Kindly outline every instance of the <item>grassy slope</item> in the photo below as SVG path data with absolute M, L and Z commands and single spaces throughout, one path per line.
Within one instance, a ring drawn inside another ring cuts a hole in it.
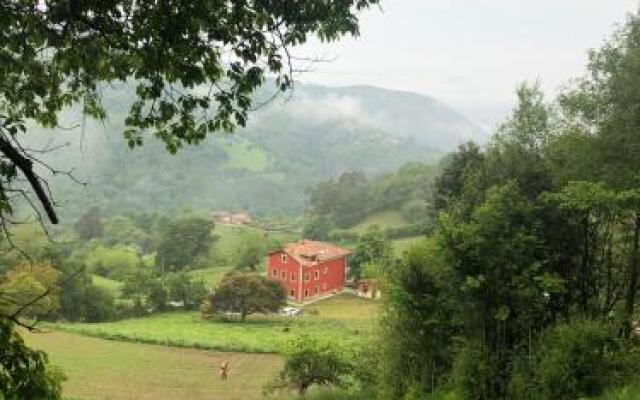
M 396 255 L 400 256 L 404 252 L 408 250 L 413 246 L 422 242 L 427 236 L 415 236 L 411 237 L 393 240 L 393 245 Z
M 297 234 L 286 232 L 267 232 L 259 227 L 241 226 L 234 226 L 217 224 L 214 232 L 217 237 L 210 250 L 210 257 L 218 262 L 218 265 L 235 265 L 238 254 L 244 241 L 247 238 L 253 239 L 258 238 L 266 242 L 275 241 L 283 243 L 295 241 L 300 238 Z
M 107 278 L 95 274 L 91 276 L 93 284 L 106 290 L 110 292 L 115 298 L 120 298 L 121 294 L 123 283 L 118 281 Z
M 258 352 L 280 352 L 290 339 L 301 333 L 315 335 L 319 334 L 326 338 L 348 346 L 365 341 L 375 327 L 375 317 L 378 313 L 379 303 L 360 299 L 351 295 L 340 295 L 314 304 L 308 308 L 317 311 L 318 315 L 307 314 L 297 318 L 253 316 L 246 323 L 201 320 L 197 312 L 179 312 L 159 314 L 150 317 L 96 324 L 56 324 L 59 328 L 66 331 L 100 337 L 171 345 L 185 347 L 196 347 L 227 351 Z
M 394 228 L 401 227 L 408 224 L 408 222 L 399 211 L 391 210 L 387 211 L 384 211 L 372 214 L 350 229 L 350 230 L 360 234 L 365 232 L 370 227 L 376 225 L 383 229 L 388 228 Z
M 94 399 L 127 400 L 213 399 L 246 400 L 261 399 L 261 386 L 273 377 L 283 363 L 278 356 L 268 355 L 221 353 L 201 350 L 169 348 L 150 345 L 108 341 L 60 332 L 23 334 L 27 344 L 47 352 L 52 363 L 62 367 L 69 380 L 64 383 L 64 395 L 70 398 L 88 400 Z M 223 383 L 218 377 L 217 367 L 224 361 L 230 361 L 230 379 Z
M 189 274 L 196 279 L 201 279 L 209 287 L 215 287 L 222 279 L 227 273 L 234 269 L 231 267 L 213 267 L 209 268 L 199 269 L 189 271 Z
M 238 142 L 221 143 L 221 147 L 223 147 L 229 158 L 224 168 L 233 169 L 241 169 L 253 172 L 260 172 L 266 170 L 269 165 L 269 157 L 262 149 L 247 142 L 242 141 Z
M 214 233 L 217 238 L 211 247 L 210 252 L 210 257 L 218 262 L 219 265 L 231 265 L 236 261 L 237 253 L 242 243 L 244 237 L 248 235 L 260 235 L 264 232 L 255 228 L 239 226 L 232 226 L 219 224 L 216 225 Z

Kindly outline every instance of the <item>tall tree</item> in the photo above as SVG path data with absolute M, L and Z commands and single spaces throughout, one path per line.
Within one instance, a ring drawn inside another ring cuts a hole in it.
M 363 272 L 363 268 L 368 265 L 373 264 L 382 272 L 391 265 L 393 258 L 393 250 L 392 243 L 384 232 L 378 226 L 372 226 L 362 235 L 358 239 L 355 250 L 350 260 L 350 276 L 356 279 L 360 278 Z
M 80 239 L 86 240 L 101 237 L 103 233 L 104 228 L 102 222 L 100 211 L 99 207 L 93 207 L 80 217 L 74 226 L 75 230 L 78 235 Z
M 247 316 L 256 313 L 263 313 L 263 314 L 276 312 L 286 304 L 286 293 L 284 287 L 278 282 L 271 281 L 261 276 L 231 273 L 225 277 L 216 289 L 204 302 L 201 310 L 204 316 L 216 313 L 223 313 L 227 312 L 238 313 L 243 322 Z
M 176 220 L 166 227 L 163 233 L 157 250 L 156 259 L 156 264 L 162 271 L 175 271 L 193 263 L 197 258 L 208 250 L 213 241 L 212 231 L 213 227 L 213 222 L 207 219 L 198 217 L 187 217 Z
M 623 190 L 633 190 L 638 188 L 640 177 L 637 172 L 640 168 L 640 137 L 637 133 L 640 128 L 640 87 L 637 83 L 637 77 L 640 72 L 640 13 L 629 17 L 627 23 L 600 49 L 590 54 L 589 73 L 579 82 L 578 86 L 564 95 L 561 100 L 568 117 L 579 128 L 595 136 L 594 145 L 597 150 L 591 164 L 593 177 L 602 180 L 611 187 Z M 630 227 L 627 231 L 631 241 L 631 251 L 628 257 L 628 284 L 626 292 L 625 311 L 631 320 L 636 308 L 638 287 L 640 280 L 640 210 L 636 209 L 628 218 L 627 222 Z

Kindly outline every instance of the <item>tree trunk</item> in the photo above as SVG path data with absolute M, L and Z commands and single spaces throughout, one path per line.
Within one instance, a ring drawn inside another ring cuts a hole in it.
M 589 301 L 588 286 L 590 282 L 591 276 L 589 269 L 590 253 L 589 213 L 583 217 L 583 233 L 584 237 L 582 258 L 581 263 L 581 270 L 579 280 L 580 304 L 584 316 L 587 316 L 589 307 L 588 305 Z
M 640 214 L 636 213 L 634 224 L 634 231 L 632 247 L 632 253 L 630 259 L 628 270 L 628 276 L 629 284 L 627 294 L 626 293 L 625 309 L 627 321 L 627 330 L 626 334 L 630 335 L 632 330 L 636 297 L 638 282 L 638 257 L 640 234 Z

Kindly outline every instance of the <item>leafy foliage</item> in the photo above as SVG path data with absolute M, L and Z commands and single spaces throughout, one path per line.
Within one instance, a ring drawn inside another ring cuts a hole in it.
M 2 315 L 11 315 L 20 310 L 23 316 L 33 318 L 39 318 L 51 316 L 57 312 L 60 306 L 60 293 L 59 280 L 62 273 L 48 263 L 24 263 L 16 266 L 5 274 L 5 281 L 0 287 L 0 291 L 3 295 L 2 310 Z
M 103 233 L 103 226 L 100 213 L 100 209 L 97 207 L 93 207 L 80 217 L 74 226 L 79 238 L 86 240 L 101 237 Z
M 284 288 L 280 283 L 269 280 L 261 276 L 243 274 L 231 273 L 224 278 L 217 288 L 204 302 L 201 308 L 202 315 L 206 317 L 212 314 L 231 313 L 238 313 L 243 322 L 248 315 L 256 313 L 270 313 L 277 312 L 280 308 L 286 304 L 286 293 Z
M 0 324 L 0 360 L 0 392 L 5 400 L 34 399 L 56 400 L 61 398 L 61 384 L 64 377 L 59 370 L 49 368 L 46 356 L 43 352 L 30 349 L 25 345 L 21 337 L 9 323 L 3 320 Z
M 518 381 L 527 380 L 514 373 L 515 389 L 514 395 L 519 398 L 546 399 L 551 398 L 560 400 L 593 397 L 602 394 L 605 390 L 625 383 L 637 373 L 637 365 L 638 351 L 629 347 L 619 336 L 617 330 L 601 322 L 591 321 L 577 321 L 567 324 L 561 324 L 550 329 L 541 336 L 536 347 L 535 358 L 529 367 L 533 385 L 518 387 Z
M 112 0 L 105 2 L 87 2 L 71 6 L 64 2 L 51 2 L 41 6 L 14 0 L 2 5 L 0 29 L 3 33 L 0 55 L 5 61 L 1 70 L 0 101 L 1 127 L 0 150 L 5 158 L 2 170 L 3 188 L 11 188 L 19 172 L 25 176 L 52 223 L 57 223 L 58 219 L 50 199 L 32 165 L 31 157 L 37 159 L 20 144 L 20 135 L 26 131 L 26 121 L 33 121 L 45 127 L 56 127 L 61 109 L 80 103 L 84 114 L 101 119 L 107 116 L 100 97 L 100 85 L 135 79 L 135 96 L 127 105 L 124 134 L 130 146 L 141 146 L 149 129 L 164 142 L 167 150 L 174 153 L 185 144 L 200 143 L 209 132 L 228 131 L 245 125 L 252 102 L 252 93 L 264 82 L 266 73 L 274 74 L 277 90 L 285 90 L 292 85 L 293 66 L 288 48 L 304 43 L 311 34 L 329 42 L 347 34 L 358 35 L 357 12 L 377 3 L 377 0 L 349 0 L 325 3 L 311 1 L 297 2 L 293 8 L 267 2 L 244 1 L 237 3 L 174 0 L 160 4 Z M 12 212 L 12 204 L 3 193 L 2 213 Z
M 358 238 L 355 250 L 349 261 L 350 269 L 350 275 L 356 279 L 360 278 L 363 273 L 363 269 L 367 266 L 375 265 L 377 270 L 384 271 L 393 262 L 393 249 L 391 241 L 388 238 L 378 227 L 374 226 Z
M 292 388 L 296 390 L 299 395 L 304 395 L 313 385 L 329 387 L 342 387 L 346 385 L 348 378 L 352 371 L 351 365 L 333 344 L 322 342 L 310 336 L 303 335 L 294 340 L 287 351 L 285 364 L 278 378 L 266 387 L 266 392 L 272 392 L 279 389 Z
M 432 210 L 438 221 L 428 252 L 420 259 L 407 252 L 397 272 L 404 277 L 403 265 L 416 265 L 429 272 L 404 282 L 392 276 L 385 330 L 396 334 L 383 337 L 384 365 L 398 365 L 398 358 L 427 360 L 413 363 L 415 371 L 401 372 L 396 380 L 381 380 L 383 390 L 395 398 L 418 396 L 443 387 L 448 380 L 458 397 L 469 399 L 572 399 L 598 395 L 605 390 L 629 380 L 638 346 L 632 335 L 632 322 L 638 318 L 637 299 L 640 274 L 640 227 L 636 148 L 637 86 L 630 83 L 640 70 L 640 15 L 634 15 L 609 44 L 591 55 L 590 74 L 553 104 L 546 104 L 538 85 L 523 84 L 517 88 L 518 104 L 485 149 L 469 143 L 445 160 L 441 176 L 436 179 Z M 424 354 L 418 345 L 403 345 L 411 339 L 421 339 L 425 336 L 436 342 L 430 346 L 444 351 Z M 413 282 L 430 288 L 435 298 L 411 289 Z M 440 325 L 439 308 L 449 312 L 446 326 Z M 420 316 L 414 320 L 429 321 L 429 326 L 401 317 L 405 314 Z M 428 386 L 426 376 L 434 377 Z
M 171 222 L 162 233 L 158 246 L 156 258 L 156 265 L 166 271 L 176 271 L 181 269 L 188 265 L 192 265 L 199 256 L 207 251 L 212 242 L 212 236 L 213 222 L 209 220 L 199 217 L 187 217 Z
M 362 173 L 354 172 L 344 173 L 337 179 L 323 182 L 308 190 L 308 214 L 305 231 L 318 238 L 327 238 L 332 228 L 348 228 L 360 222 L 367 217 L 379 212 L 393 210 L 400 211 L 411 220 L 412 225 L 424 230 L 430 221 L 426 212 L 430 189 L 430 184 L 436 173 L 436 168 L 416 162 L 404 165 L 397 171 L 370 180 Z
M 165 279 L 165 284 L 168 300 L 181 303 L 184 308 L 190 310 L 198 308 L 207 295 L 207 291 L 202 280 L 193 279 L 191 276 L 184 272 L 177 272 L 179 273 L 169 274 Z

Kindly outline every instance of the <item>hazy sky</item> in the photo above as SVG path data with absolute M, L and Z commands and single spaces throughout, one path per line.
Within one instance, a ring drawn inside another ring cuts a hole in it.
M 387 88 L 414 91 L 433 96 L 458 109 L 487 128 L 502 119 L 513 103 L 513 91 L 519 81 L 540 79 L 546 92 L 553 94 L 570 79 L 584 73 L 588 49 L 600 46 L 612 30 L 640 5 L 638 0 L 382 0 L 382 10 L 375 8 L 362 16 L 361 37 L 327 45 L 313 42 L 298 50 L 297 54 L 306 56 L 315 55 L 336 59 L 329 63 L 316 64 L 311 72 L 305 73 L 299 80 L 332 85 L 371 84 Z

